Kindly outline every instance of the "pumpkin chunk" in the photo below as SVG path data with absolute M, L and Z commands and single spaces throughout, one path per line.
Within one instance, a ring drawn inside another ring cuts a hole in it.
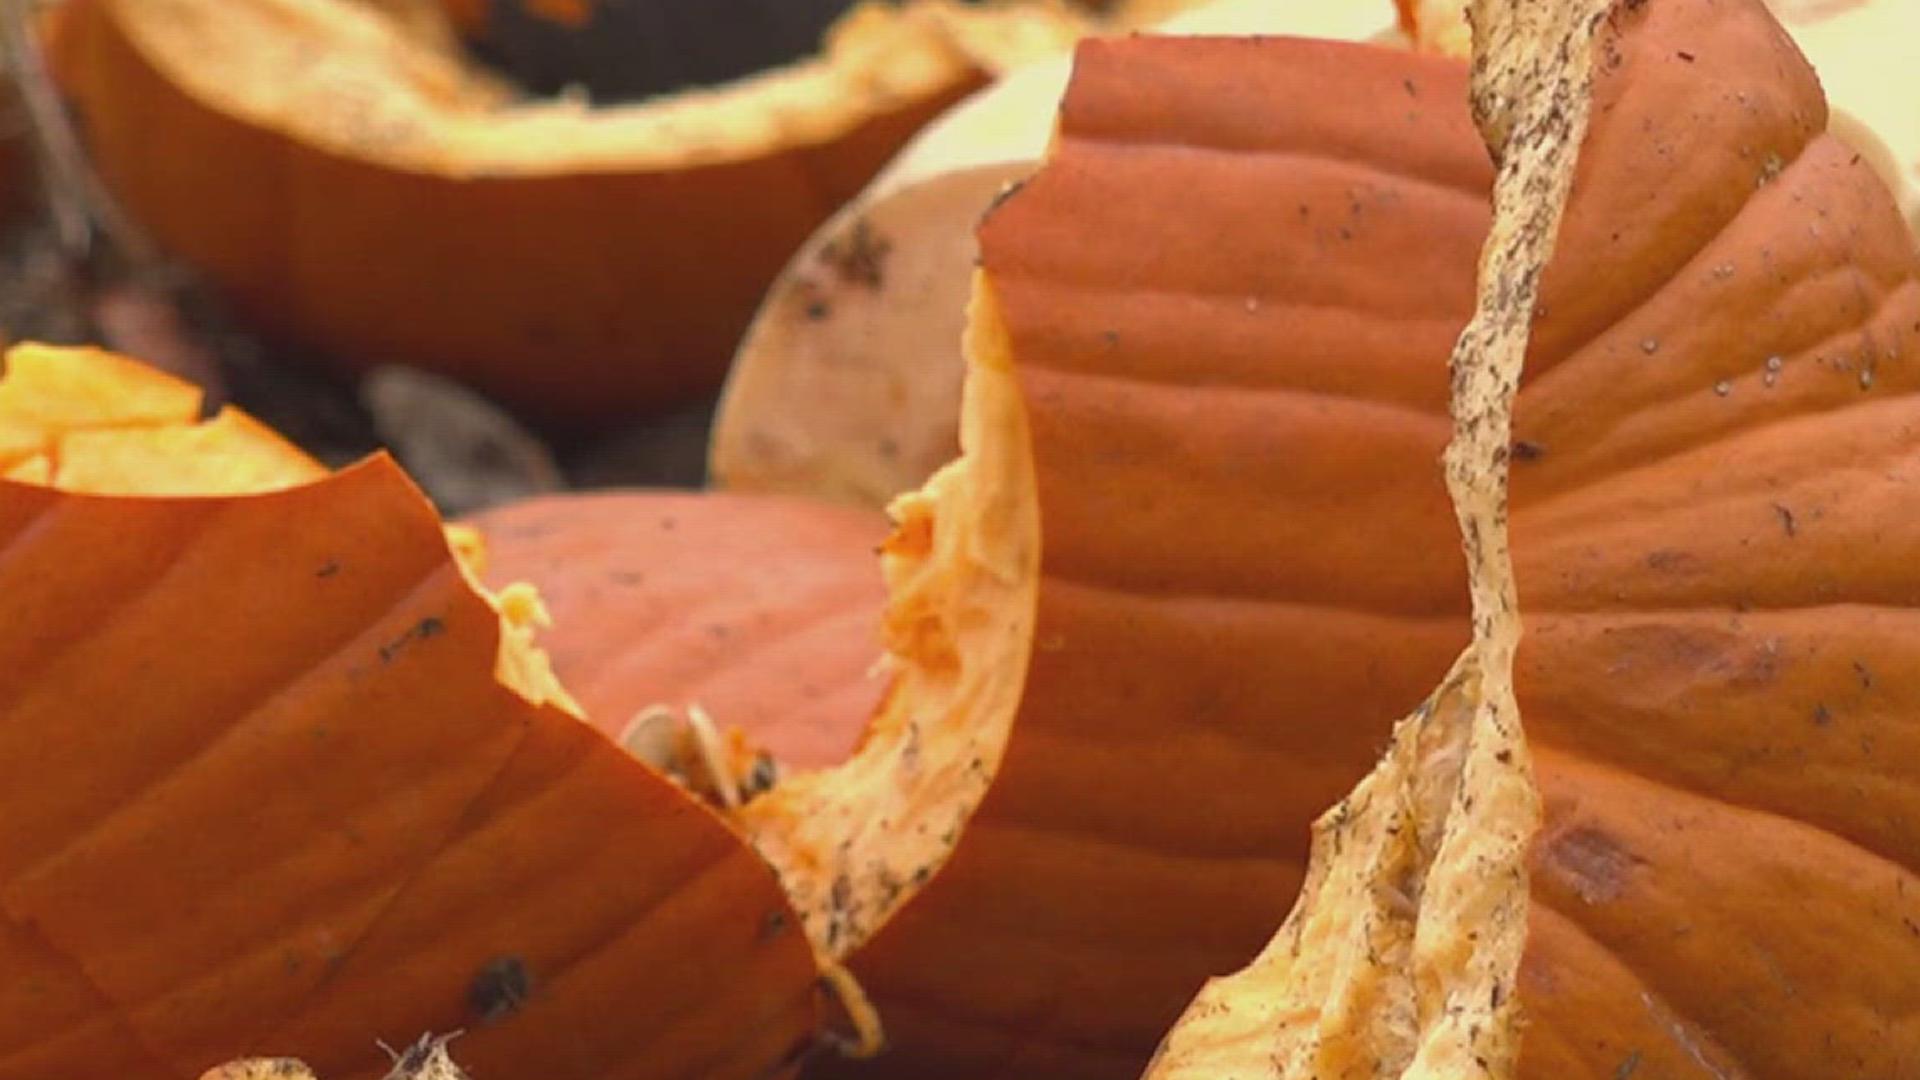
M 1084 45 L 1052 162 L 987 218 L 971 312 L 962 459 L 895 507 L 899 529 L 888 545 L 888 635 L 897 680 L 855 760 L 833 772 L 790 777 L 744 809 L 740 820 L 792 883 L 824 950 L 847 957 L 884 1017 L 891 1047 L 874 1069 L 921 1077 L 1017 1074 L 1116 1076 L 1137 1072 L 1191 990 L 1253 949 L 1299 877 L 1304 850 L 1274 852 L 1266 814 L 1307 816 L 1363 770 L 1373 749 L 1324 749 L 1271 723 L 1275 710 L 1327 699 L 1357 722 L 1414 704 L 1465 638 L 1456 550 L 1412 551 L 1385 568 L 1326 539 L 1379 551 L 1357 504 L 1421 531 L 1448 518 L 1439 480 L 1398 466 L 1437 454 L 1446 428 L 1437 402 L 1444 378 L 1414 366 L 1443 352 L 1470 307 L 1471 258 L 1484 226 L 1485 153 L 1472 141 L 1459 66 L 1380 49 L 1302 40 L 1140 40 Z M 1233 231 L 1247 207 L 1274 197 L 1234 175 L 1244 161 L 1317 213 L 1366 215 L 1350 246 L 1328 248 L 1333 226 L 1292 215 L 1268 229 Z M 1331 84 L 1356 108 L 1333 120 L 1254 107 Z M 1245 292 L 1211 292 L 1251 254 L 1289 253 L 1286 276 Z M 1346 431 L 1377 417 L 1375 482 L 1355 501 Z M 1406 266 L 1407 241 L 1424 244 L 1420 286 L 1372 291 L 1367 283 Z M 1291 344 L 1287 365 L 1225 366 L 1250 340 Z M 1187 234 L 1153 211 L 1179 191 L 1210 223 Z M 1270 658 L 1283 643 L 1313 654 L 1310 677 L 1275 679 Z M 1381 633 L 1419 640 L 1392 666 L 1369 660 L 1366 643 Z M 1291 504 L 1256 497 L 1268 477 L 1297 497 Z M 1218 126 L 1176 138 L 1172 124 L 1198 115 Z M 1378 313 L 1393 333 L 1361 332 L 1357 309 Z
M 96 351 L 16 348 L 0 388 L 0 432 L 46 465 L 47 483 L 0 481 L 0 781 L 8 792 L 0 829 L 0 1061 L 23 1076 L 187 1076 L 266 1045 L 308 1061 L 320 1075 L 377 1075 L 388 1067 L 377 1042 L 403 1045 L 423 1031 L 466 1030 L 459 1052 L 476 1070 L 498 1075 L 763 1077 L 813 1045 L 818 1019 L 818 965 L 772 872 L 716 815 L 583 723 L 531 638 L 542 616 L 528 589 L 480 590 L 421 493 L 384 457 L 327 476 L 257 425 L 199 421 L 196 393 Z M 182 493 L 203 476 L 214 492 Z

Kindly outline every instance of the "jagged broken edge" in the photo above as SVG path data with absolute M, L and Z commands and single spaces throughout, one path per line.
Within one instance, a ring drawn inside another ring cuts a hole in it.
M 1396 727 L 1391 745 L 1376 771 L 1315 824 L 1312 860 L 1301 898 L 1278 935 L 1248 969 L 1208 985 L 1164 1042 L 1147 1074 L 1156 1080 L 1221 1076 L 1505 1077 L 1515 1073 L 1522 1009 L 1512 983 L 1525 945 L 1529 889 L 1524 857 L 1541 813 L 1512 683 L 1513 656 L 1522 629 L 1508 539 L 1508 473 L 1512 414 L 1543 274 L 1553 252 L 1590 111 L 1598 46 L 1613 0 L 1474 0 L 1468 12 L 1474 30 L 1471 112 L 1498 166 L 1491 229 L 1479 263 L 1477 307 L 1451 358 L 1453 433 L 1443 463 L 1467 555 L 1473 616 L 1473 641 L 1434 695 Z M 1628 11 L 1648 0 L 1619 0 Z

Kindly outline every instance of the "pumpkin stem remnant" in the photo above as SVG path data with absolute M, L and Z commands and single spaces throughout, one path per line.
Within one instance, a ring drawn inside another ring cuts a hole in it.
M 1526 940 L 1529 888 L 1524 856 L 1542 815 L 1513 688 L 1513 661 L 1522 626 L 1507 533 L 1512 413 L 1544 271 L 1553 251 L 1590 110 L 1596 46 L 1613 0 L 1473 0 L 1472 113 L 1498 166 L 1492 226 L 1479 263 L 1477 310 L 1451 356 L 1453 436 L 1442 461 L 1468 561 L 1473 640 L 1435 694 L 1399 725 L 1377 770 L 1315 824 L 1313 854 L 1300 900 L 1280 933 L 1248 969 L 1209 985 L 1163 1044 L 1148 1075 L 1156 1080 L 1239 1075 L 1302 1080 L 1307 1077 L 1512 1077 L 1517 1066 L 1521 1019 L 1512 984 Z

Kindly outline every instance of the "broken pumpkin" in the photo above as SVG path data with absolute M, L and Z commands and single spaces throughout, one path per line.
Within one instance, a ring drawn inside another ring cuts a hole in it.
M 81 109 L 92 154 L 109 187 L 164 247 L 202 271 L 258 325 L 354 368 L 397 362 L 438 369 L 547 421 L 607 422 L 713 390 L 759 295 L 792 250 L 920 125 L 1005 65 L 1061 47 L 1088 25 L 1050 6 L 1017 2 L 974 8 L 941 0 L 861 6 L 834 26 L 820 55 L 732 82 L 625 105 L 592 106 L 575 99 L 525 101 L 461 51 L 433 0 L 75 0 L 53 34 L 57 68 Z
M 247 1053 L 295 1054 L 328 1078 L 381 1077 L 390 1065 L 376 1041 L 405 1046 L 425 1032 L 462 1030 L 460 1058 L 480 1076 L 764 1077 L 816 1043 L 819 965 L 772 873 L 715 813 L 584 723 L 531 642 L 539 604 L 524 587 L 490 594 L 472 582 L 422 495 L 383 457 L 332 475 L 231 410 L 201 422 L 198 391 L 102 353 L 22 347 L 8 353 L 0 398 L 0 524 L 0 776 L 8 792 L 0 825 L 0 1074 L 24 1077 L 187 1077 Z
M 1920 586 L 1912 557 L 1920 412 L 1920 268 L 1894 200 L 1870 165 L 1832 133 L 1816 77 L 1758 0 L 1475 0 L 1474 114 L 1500 166 L 1493 231 L 1481 264 L 1479 312 L 1454 353 L 1455 444 L 1447 459 L 1474 582 L 1475 642 L 1452 677 L 1400 727 L 1380 767 L 1320 821 L 1308 886 L 1288 923 L 1254 965 L 1207 988 L 1163 1045 L 1154 1080 L 1221 1077 L 1839 1077 L 1894 1080 L 1920 1068 L 1920 851 L 1916 851 L 1915 654 Z
M 851 961 L 882 1010 L 892 1048 L 868 1068 L 890 1076 L 1135 1075 L 1169 1022 L 1208 975 L 1238 966 L 1271 930 L 1301 877 L 1307 821 L 1367 768 L 1388 717 L 1414 704 L 1466 638 L 1459 552 L 1444 543 L 1409 551 L 1404 535 L 1446 536 L 1446 494 L 1423 468 L 1445 443 L 1443 356 L 1471 309 L 1472 256 L 1485 230 L 1488 164 L 1467 117 L 1464 68 L 1455 61 L 1330 41 L 1134 39 L 1084 46 L 1051 164 L 990 216 L 980 237 L 984 266 L 970 319 L 960 459 L 895 506 L 900 525 L 883 550 L 891 592 L 885 621 L 894 682 L 852 760 L 823 772 L 793 772 L 738 812 L 738 823 L 777 867 L 822 949 Z M 616 560 L 587 541 L 544 581 L 563 627 L 574 619 L 560 581 L 600 582 Z M 1340 743 L 1272 720 L 1312 708 L 1368 737 Z M 1273 110 L 1287 100 L 1340 100 L 1340 109 Z M 1276 676 L 1274 655 L 1305 658 Z
M 846 759 L 888 684 L 873 668 L 880 651 L 876 627 L 885 594 L 871 554 L 887 533 L 881 514 L 768 496 L 612 492 L 542 497 L 483 513 L 471 523 L 485 538 L 489 579 L 499 582 L 536 581 L 548 607 L 565 615 L 540 637 L 559 677 L 595 725 L 617 739 L 643 711 L 659 706 L 682 713 L 695 706 L 785 767 L 816 767 Z
M 717 485 L 740 491 L 784 493 L 875 506 L 919 485 L 958 452 L 956 418 L 964 362 L 960 354 L 965 304 L 979 252 L 973 230 L 995 197 L 1030 176 L 1047 149 L 1070 68 L 1067 57 L 1022 67 L 951 110 L 920 133 L 857 197 L 817 230 L 781 271 L 740 343 L 716 420 L 709 467 Z M 1186 34 L 1282 34 L 1348 41 L 1388 36 L 1393 9 L 1386 2 L 1276 3 L 1272 0 L 1214 0 L 1151 26 L 1152 32 Z

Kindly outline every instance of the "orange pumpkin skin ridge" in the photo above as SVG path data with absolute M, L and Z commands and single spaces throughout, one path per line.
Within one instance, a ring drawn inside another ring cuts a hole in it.
M 1269 932 L 1297 888 L 1306 845 L 1302 824 L 1370 763 L 1389 717 L 1419 699 L 1466 638 L 1458 548 L 1382 544 L 1381 534 L 1443 535 L 1451 515 L 1432 463 L 1446 437 L 1442 356 L 1466 317 L 1490 171 L 1466 117 L 1464 68 L 1448 62 L 1324 42 L 1135 40 L 1083 44 L 1051 163 L 989 218 L 981 233 L 986 279 L 1001 303 L 1033 432 L 1043 536 L 1038 628 L 1027 685 L 1001 771 L 949 862 L 852 963 L 887 1022 L 891 1049 L 871 1065 L 828 1063 L 824 1075 L 1136 1077 L 1158 1038 L 1204 978 L 1238 965 Z M 1359 735 L 1337 746 L 1309 726 L 1274 723 L 1307 712 Z M 1286 678 L 1274 678 L 1274 657 L 1302 657 Z
M 301 1056 L 327 1077 L 380 1077 L 389 1066 L 373 1040 L 402 1045 L 425 1031 L 465 1030 L 457 1056 L 479 1076 L 763 1077 L 810 1040 L 816 1019 L 815 961 L 770 870 L 713 815 L 556 706 L 533 706 L 494 678 L 500 619 L 453 565 L 432 510 L 390 462 L 377 460 L 326 480 L 262 496 L 152 499 L 86 496 L 0 481 L 0 587 L 10 611 L 0 636 L 0 736 L 9 795 L 0 831 L 0 946 L 8 972 L 0 1031 L 0 1076 L 191 1077 L 220 1062 L 264 1050 Z
M 580 171 L 553 175 L 452 178 L 378 167 L 231 117 L 191 96 L 158 71 L 118 27 L 109 0 L 84 0 L 58 26 L 59 67 L 85 118 L 90 154 L 114 193 L 165 249 L 202 271 L 260 329 L 295 341 L 348 371 L 396 361 L 445 371 L 545 422 L 601 425 L 715 390 L 765 286 L 815 226 L 864 184 L 916 130 L 984 82 L 977 74 L 930 96 L 902 101 L 831 142 L 738 161 L 654 171 Z
M 887 680 L 874 670 L 881 650 L 876 621 L 885 593 L 871 553 L 886 536 L 887 520 L 877 513 L 772 496 L 641 492 L 556 496 L 526 501 L 478 515 L 472 522 L 486 536 L 490 579 L 500 587 L 515 581 L 537 582 L 543 602 L 560 617 L 540 638 L 560 679 L 596 726 L 615 739 L 638 710 L 658 704 L 677 709 L 700 704 L 723 727 L 737 727 L 786 766 L 823 767 L 847 758 L 887 688 Z

